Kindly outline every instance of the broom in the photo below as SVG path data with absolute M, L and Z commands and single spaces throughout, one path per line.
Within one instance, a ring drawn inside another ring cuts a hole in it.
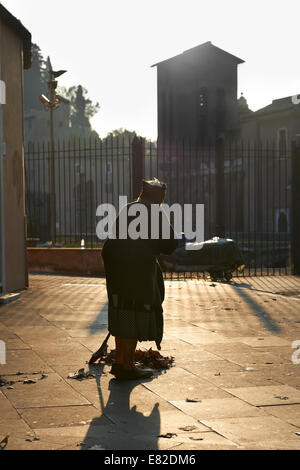
M 98 359 L 102 359 L 106 354 L 108 346 L 107 344 L 109 339 L 111 335 L 109 332 L 107 336 L 100 347 L 92 356 L 88 364 L 91 365 L 95 363 Z

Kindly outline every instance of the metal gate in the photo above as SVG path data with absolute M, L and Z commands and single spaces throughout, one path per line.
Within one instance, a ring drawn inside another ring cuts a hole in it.
M 205 205 L 205 240 L 217 236 L 234 239 L 238 243 L 246 262 L 245 275 L 287 274 L 294 271 L 295 260 L 299 254 L 299 236 L 300 230 L 298 218 L 300 178 L 295 168 L 295 163 L 300 161 L 299 148 L 288 145 L 283 149 L 278 147 L 277 143 L 257 142 L 247 143 L 237 142 L 231 143 L 220 141 L 204 148 L 193 148 L 187 141 L 179 141 L 174 145 L 137 138 L 125 141 L 121 138 L 91 141 L 56 142 L 55 150 L 56 242 L 65 247 L 80 247 L 81 239 L 85 239 L 85 247 L 98 248 L 101 244 L 96 235 L 96 207 L 102 203 L 112 203 L 117 209 L 119 196 L 127 196 L 129 200 L 137 196 L 141 187 L 141 179 L 157 176 L 168 184 L 167 203 L 192 204 L 198 203 Z M 49 145 L 30 145 L 25 154 L 26 186 L 26 204 L 28 237 L 38 239 L 40 243 L 50 241 L 49 164 Z

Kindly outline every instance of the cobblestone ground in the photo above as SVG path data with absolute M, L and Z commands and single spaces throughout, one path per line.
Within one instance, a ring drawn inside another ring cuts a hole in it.
M 0 339 L 6 342 L 6 365 L 0 365 L 0 375 L 8 382 L 0 388 L 0 440 L 9 434 L 7 449 L 87 449 L 95 447 L 106 449 L 172 449 L 176 450 L 201 449 L 300 449 L 300 364 L 293 363 L 292 356 L 297 360 L 297 350 L 292 348 L 292 343 L 300 339 L 300 278 L 290 276 L 238 277 L 231 283 L 213 283 L 208 280 L 166 281 L 165 328 L 162 354 L 175 356 L 176 366 L 164 373 L 156 373 L 153 379 L 142 382 L 117 382 L 109 373 L 109 367 L 101 365 L 89 367 L 86 362 L 100 345 L 107 333 L 107 312 L 105 279 L 42 275 L 31 275 L 30 286 L 16 302 L 0 307 Z M 66 378 L 68 374 L 84 367 L 96 376 L 82 382 Z M 139 347 L 154 347 L 153 343 L 141 343 Z M 112 339 L 109 347 L 114 348 Z

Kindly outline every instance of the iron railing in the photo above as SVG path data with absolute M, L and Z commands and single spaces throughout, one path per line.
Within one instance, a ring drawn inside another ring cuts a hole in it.
M 135 197 L 142 177 L 147 179 L 156 176 L 168 184 L 167 204 L 205 204 L 205 239 L 217 236 L 232 238 L 238 243 L 246 262 L 245 274 L 270 274 L 290 272 L 292 261 L 292 175 L 291 170 L 292 152 L 290 146 L 284 151 L 277 149 L 277 144 L 265 142 L 220 142 L 203 148 L 194 148 L 188 141 L 181 141 L 172 145 L 162 142 L 151 142 L 136 138 L 134 143 L 128 139 L 114 137 L 104 140 L 61 142 L 55 145 L 54 152 L 56 215 L 56 243 L 64 247 L 79 246 L 83 238 L 87 247 L 101 247 L 101 242 L 96 235 L 96 208 L 102 203 L 110 203 L 117 207 L 120 195 L 127 196 L 129 202 Z M 50 166 L 51 153 L 49 144 L 28 146 L 25 153 L 27 238 L 36 239 L 42 244 L 51 239 L 50 221 Z

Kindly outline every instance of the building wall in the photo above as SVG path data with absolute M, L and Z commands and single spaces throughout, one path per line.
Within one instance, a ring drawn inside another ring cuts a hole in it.
M 213 141 L 223 132 L 237 130 L 238 126 L 237 101 L 237 64 L 233 61 L 222 55 L 217 54 L 213 51 L 208 51 L 200 56 L 189 55 L 180 57 L 170 61 L 161 63 L 157 66 L 158 76 L 158 134 L 160 139 L 169 142 L 185 138 L 197 143 L 204 140 Z M 205 91 L 207 107 L 201 110 L 200 99 L 203 90 Z
M 23 141 L 24 136 L 23 127 L 23 50 L 22 41 L 17 34 L 0 20 L 0 52 L 2 72 L 2 79 L 6 84 L 6 103 L 3 107 L 3 139 L 6 144 L 6 155 L 4 159 L 4 187 L 6 255 L 6 291 L 10 292 L 27 287 L 27 257 L 25 247 L 25 229 L 24 164 Z
M 300 106 L 299 109 L 288 112 L 268 115 L 264 116 L 254 116 L 250 119 L 242 119 L 241 124 L 240 133 L 241 139 L 248 140 L 265 141 L 274 142 L 277 146 L 278 134 L 279 129 L 287 129 L 287 138 L 289 142 L 296 139 L 296 134 L 300 134 Z

